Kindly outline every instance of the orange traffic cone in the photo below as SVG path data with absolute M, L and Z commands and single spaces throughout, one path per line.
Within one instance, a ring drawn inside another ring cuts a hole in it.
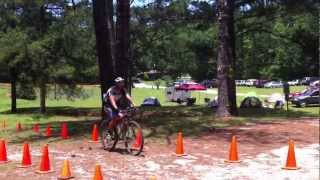
M 68 139 L 69 137 L 68 132 L 67 123 L 63 123 L 62 125 L 61 134 L 62 139 Z
M 178 135 L 176 145 L 176 156 L 185 156 L 186 154 L 185 155 L 184 150 L 183 139 L 182 132 L 179 132 Z
M 48 145 L 45 145 L 43 148 L 42 157 L 40 163 L 39 171 L 38 169 L 36 172 L 37 173 L 43 174 L 50 173 L 54 172 L 55 171 L 51 169 L 50 164 L 49 154 L 48 149 Z
M 50 125 L 48 125 L 46 131 L 45 135 L 46 137 L 50 137 L 51 135 L 51 129 Z
M 0 164 L 8 163 L 9 161 L 7 158 L 7 154 L 5 141 L 4 140 L 0 140 Z
M 21 165 L 18 165 L 18 167 L 23 168 L 27 168 L 31 166 L 31 157 L 29 148 L 29 144 L 28 143 L 24 143 L 23 151 L 23 155 Z
M 16 126 L 16 131 L 18 132 L 22 130 L 22 127 L 20 122 L 18 122 Z
M 227 160 L 225 160 L 225 162 L 230 163 L 237 163 L 241 162 L 238 157 L 237 144 L 237 140 L 235 135 L 234 137 L 233 135 L 232 140 L 230 147 L 229 154 L 229 159 Z
M 2 128 L 5 129 L 6 127 L 6 119 L 4 119 L 2 123 Z
M 96 165 L 95 167 L 95 171 L 94 175 L 93 180 L 103 180 L 102 173 L 101 174 L 101 169 L 100 165 Z
M 155 175 L 151 175 L 153 176 L 150 176 L 149 180 L 157 180 L 157 177 Z
M 140 148 L 142 144 L 142 130 L 140 129 L 138 129 L 138 132 L 137 132 L 135 144 L 132 146 L 135 148 Z
M 295 153 L 294 146 L 294 142 L 293 140 L 289 140 L 289 144 L 288 153 L 287 157 L 286 166 L 281 169 L 292 170 L 296 170 L 301 168 L 299 166 L 298 168 L 296 164 Z
M 69 179 L 75 178 L 71 176 L 70 165 L 69 167 L 69 162 L 68 160 L 64 160 L 62 169 L 60 177 L 58 179 L 64 180 Z
M 32 130 L 37 133 L 39 132 L 39 124 L 37 122 L 33 127 L 33 129 Z
M 99 136 L 98 129 L 96 124 L 94 124 L 92 134 L 92 140 L 88 142 L 94 142 L 95 143 L 99 142 L 98 138 Z

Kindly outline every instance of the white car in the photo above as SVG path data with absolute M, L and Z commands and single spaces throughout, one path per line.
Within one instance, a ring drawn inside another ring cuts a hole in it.
M 246 80 L 235 80 L 236 85 L 239 86 L 244 86 L 246 82 Z
M 310 86 L 320 86 L 320 80 L 317 80 L 312 82 L 311 81 Z
M 265 84 L 264 85 L 265 88 L 280 88 L 284 85 L 282 84 L 284 83 L 276 81 L 273 81 L 269 82 Z
M 298 80 L 288 81 L 288 83 L 290 86 L 294 86 L 299 85 L 299 80 L 297 79 Z
M 256 80 L 257 79 L 248 79 L 247 81 L 246 79 L 245 86 L 253 86 Z

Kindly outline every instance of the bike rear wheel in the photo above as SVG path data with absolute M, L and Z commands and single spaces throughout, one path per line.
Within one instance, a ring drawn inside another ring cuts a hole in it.
M 128 153 L 129 153 L 136 156 L 140 154 L 143 150 L 144 140 L 142 129 L 140 125 L 135 121 L 128 121 L 128 123 L 126 127 L 125 140 L 126 150 L 127 148 Z
M 100 123 L 100 134 L 102 145 L 104 150 L 110 151 L 114 150 L 116 145 L 118 141 L 118 135 L 116 131 L 111 131 L 108 127 L 108 122 L 110 121 L 104 120 Z

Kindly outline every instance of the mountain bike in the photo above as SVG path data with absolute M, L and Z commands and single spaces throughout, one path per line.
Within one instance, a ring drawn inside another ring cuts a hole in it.
M 124 143 L 125 148 L 128 153 L 136 156 L 140 154 L 142 152 L 144 143 L 144 139 L 142 129 L 138 122 L 137 122 L 132 118 L 137 114 L 138 110 L 137 108 L 131 108 L 133 107 L 119 111 L 125 116 L 119 120 L 119 121 L 113 129 L 109 129 L 108 126 L 108 122 L 107 120 L 103 120 L 100 125 L 100 131 L 101 141 L 104 149 L 110 151 L 116 150 L 115 149 L 115 148 L 118 142 L 121 141 Z

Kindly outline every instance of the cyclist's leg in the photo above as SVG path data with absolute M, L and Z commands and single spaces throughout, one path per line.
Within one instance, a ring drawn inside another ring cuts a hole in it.
M 118 115 L 118 113 L 114 111 L 112 111 L 111 114 L 111 119 L 108 124 L 108 128 L 111 130 L 113 130 L 117 124 L 120 118 Z

